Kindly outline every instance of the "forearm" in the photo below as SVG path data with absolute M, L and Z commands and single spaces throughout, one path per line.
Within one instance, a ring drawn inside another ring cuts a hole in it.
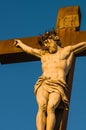
M 14 42 L 14 46 L 19 47 L 24 51 L 28 53 L 31 53 L 33 48 L 28 46 L 29 45 L 24 44 L 21 40 L 15 39 Z

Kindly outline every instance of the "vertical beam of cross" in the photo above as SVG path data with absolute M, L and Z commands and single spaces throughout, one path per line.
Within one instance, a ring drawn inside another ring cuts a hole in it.
M 80 23 L 81 14 L 80 16 L 80 10 L 78 6 L 72 6 L 70 7 L 60 8 L 58 12 L 59 12 L 58 14 L 58 18 L 56 24 L 56 30 L 58 35 L 59 35 L 61 42 L 63 46 L 73 45 L 83 41 L 86 41 L 86 31 L 79 32 L 81 31 L 79 31 Z M 56 125 L 55 130 L 66 130 L 67 124 L 68 115 L 68 111 L 64 110 L 60 112 L 62 113 L 61 121 L 58 128 L 57 127 Z M 75 56 L 74 58 L 71 69 L 67 77 L 67 81 L 69 89 L 69 93 L 67 94 L 70 100 L 72 85 L 73 76 L 75 61 Z M 77 56 L 82 56 L 86 55 L 86 54 L 85 50 L 84 52 L 77 54 Z M 58 116 L 57 114 L 56 117 Z

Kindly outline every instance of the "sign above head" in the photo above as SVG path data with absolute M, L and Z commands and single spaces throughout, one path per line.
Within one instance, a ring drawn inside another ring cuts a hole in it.
M 69 27 L 74 28 L 77 30 L 79 30 L 80 22 L 80 10 L 78 6 L 70 6 L 72 7 L 68 7 L 60 8 L 58 12 L 60 12 L 58 14 L 58 18 L 56 24 L 56 29 L 58 30 L 64 28 L 71 28 Z

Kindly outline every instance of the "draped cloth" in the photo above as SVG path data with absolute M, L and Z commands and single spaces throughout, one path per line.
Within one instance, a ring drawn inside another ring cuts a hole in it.
M 66 91 L 69 91 L 67 90 L 67 86 L 68 86 L 66 82 L 63 82 L 59 80 L 53 80 L 49 78 L 42 76 L 40 76 L 37 81 L 34 87 L 34 90 L 35 96 L 39 87 L 43 87 L 44 89 L 50 93 L 55 92 L 59 93 L 61 96 L 61 98 L 63 102 L 67 109 L 69 105 L 69 101 L 66 94 Z

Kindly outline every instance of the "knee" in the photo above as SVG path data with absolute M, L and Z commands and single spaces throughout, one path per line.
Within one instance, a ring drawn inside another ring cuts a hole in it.
M 39 104 L 39 111 L 41 111 L 44 112 L 42 111 L 46 112 L 47 110 L 47 104 L 45 103 L 41 104 Z
M 50 113 L 51 112 L 55 112 L 55 106 L 52 102 L 52 104 L 48 104 L 47 108 L 47 112 Z

